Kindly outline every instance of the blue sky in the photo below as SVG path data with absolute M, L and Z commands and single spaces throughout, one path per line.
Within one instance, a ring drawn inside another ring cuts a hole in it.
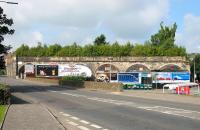
M 176 37 L 176 42 L 178 45 L 186 47 L 188 52 L 200 52 L 200 13 L 199 9 L 200 1 L 196 0 L 59 0 L 55 1 L 45 0 L 12 0 L 19 3 L 19 5 L 9 5 L 1 3 L 1 5 L 8 16 L 13 18 L 15 23 L 13 27 L 16 31 L 13 36 L 7 36 L 3 44 L 11 44 L 13 47 L 13 51 L 23 43 L 25 43 L 31 46 L 36 46 L 39 41 L 46 44 L 60 43 L 64 46 L 76 42 L 81 45 L 92 43 L 95 38 L 102 33 L 106 35 L 108 41 L 113 42 L 118 41 L 123 44 L 129 41 L 133 43 L 143 43 L 150 38 L 151 35 L 157 32 L 159 28 L 159 24 L 163 21 L 165 25 L 172 25 L 175 21 L 178 26 Z

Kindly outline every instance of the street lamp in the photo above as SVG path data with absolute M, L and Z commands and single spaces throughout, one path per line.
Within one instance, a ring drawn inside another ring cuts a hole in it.
M 195 54 L 194 56 L 194 60 L 193 58 L 194 62 L 194 84 L 195 82 L 196 75 L 195 70 Z
M 110 77 L 109 75 L 110 79 L 109 81 L 111 82 L 111 70 L 112 72 L 111 68 L 112 70 L 111 66 L 111 62 L 113 59 L 114 58 L 110 57 L 108 59 L 110 62 Z
M 17 2 L 13 2 L 5 1 L 0 1 L 1 3 L 12 4 L 19 4 Z
M 195 54 L 194 57 L 191 57 L 190 60 L 193 61 L 194 66 L 193 64 L 194 68 L 193 73 L 193 78 L 194 82 L 193 80 L 194 84 L 195 82 L 196 75 L 195 72 L 196 74 L 195 69 L 196 69 L 195 62 Z

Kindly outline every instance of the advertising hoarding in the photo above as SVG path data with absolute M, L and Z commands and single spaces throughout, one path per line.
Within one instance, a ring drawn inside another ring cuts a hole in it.
M 90 68 L 86 66 L 82 65 L 73 65 L 65 64 L 61 65 L 60 63 L 58 71 L 58 76 L 77 76 L 90 77 L 92 76 L 92 72 Z
M 34 74 L 34 65 L 30 64 L 26 64 L 25 67 L 25 73 L 28 74 Z
M 49 77 L 58 76 L 58 65 L 37 65 L 36 68 L 37 74 L 36 72 L 37 76 L 42 77 Z
M 190 73 L 186 72 L 154 72 L 153 74 L 152 72 L 153 83 L 169 83 L 184 82 L 190 82 Z
M 127 83 L 125 82 L 134 83 L 139 83 L 140 82 L 139 79 L 139 73 L 118 73 L 118 82 Z
M 184 73 L 174 73 L 176 72 L 172 73 L 172 78 L 174 82 L 185 81 L 185 82 L 190 81 L 190 74 L 186 72 Z

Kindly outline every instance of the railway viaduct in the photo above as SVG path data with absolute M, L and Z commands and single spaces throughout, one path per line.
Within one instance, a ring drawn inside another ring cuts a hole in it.
M 176 71 L 180 72 L 181 71 L 185 71 L 190 72 L 190 67 L 189 63 L 186 59 L 185 57 L 18 57 L 10 55 L 7 55 L 5 59 L 6 60 L 7 74 L 7 75 L 11 77 L 15 77 L 21 71 L 23 71 L 24 65 L 29 64 L 37 65 L 38 64 L 81 64 L 89 67 L 92 71 L 94 78 L 97 74 L 102 73 L 110 73 L 111 69 L 111 73 L 124 72 L 131 72 L 135 71 L 146 72 L 155 72 L 153 71 L 159 72 Z

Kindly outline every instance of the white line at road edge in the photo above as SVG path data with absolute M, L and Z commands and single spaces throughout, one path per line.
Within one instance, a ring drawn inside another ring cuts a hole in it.
M 63 112 L 59 112 L 60 114 L 69 118 L 77 121 L 86 125 L 87 127 L 87 125 L 91 127 L 104 130 L 109 130 L 107 129 L 106 129 L 96 124 L 92 124 L 89 122 L 85 120 L 82 120 L 79 118 L 71 115 Z M 79 124 L 69 120 L 69 119 L 64 120 L 69 124 L 77 127 L 82 130 L 91 130 L 89 128 L 82 126 Z

